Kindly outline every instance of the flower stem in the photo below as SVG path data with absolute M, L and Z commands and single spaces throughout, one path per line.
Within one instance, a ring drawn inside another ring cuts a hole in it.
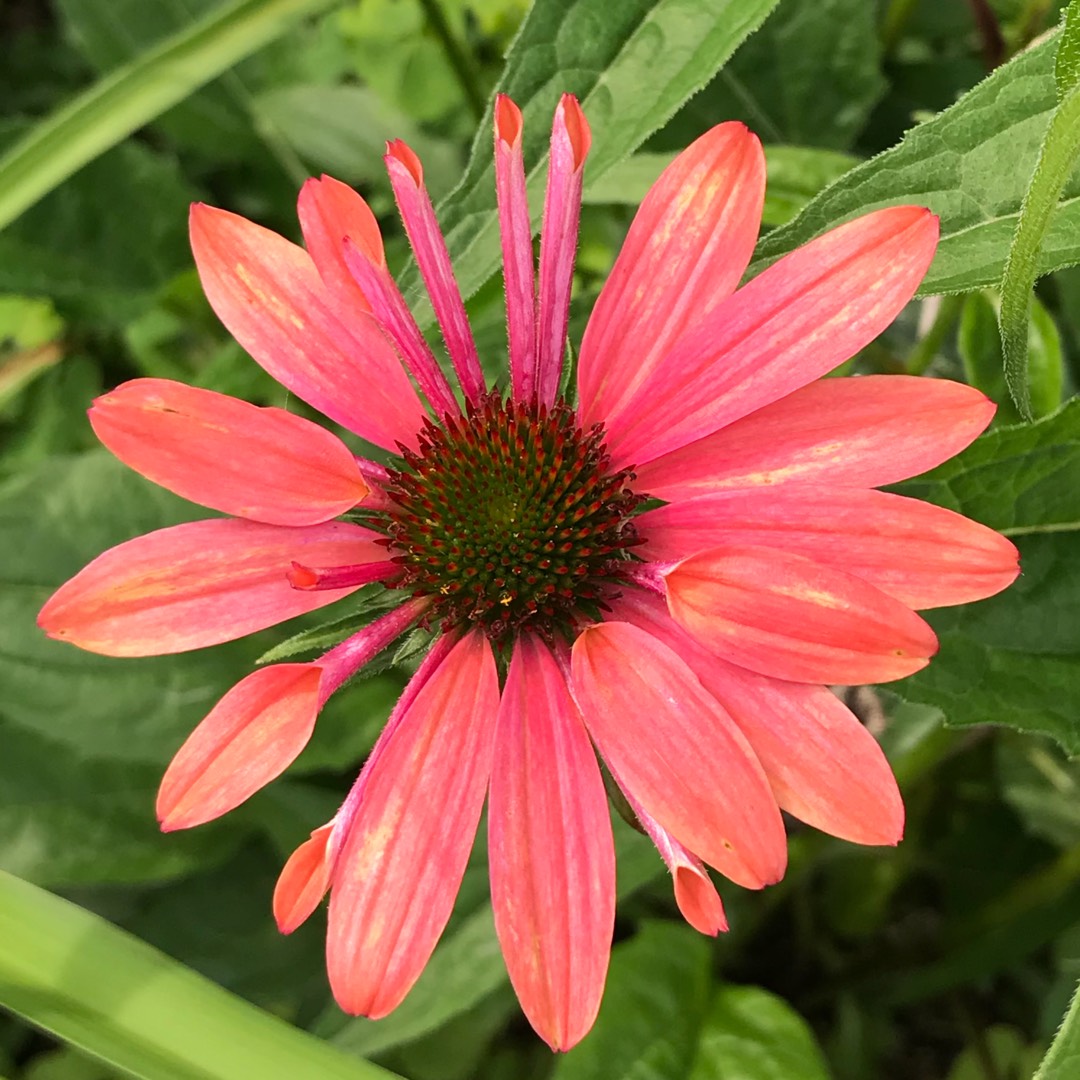
M 480 76 L 472 55 L 460 42 L 450 26 L 438 0 L 419 0 L 431 28 L 438 38 L 461 87 L 470 110 L 478 121 L 483 116 L 485 107 L 484 99 L 479 86 Z
M 948 295 L 940 298 L 938 309 L 931 325 L 924 336 L 919 340 L 905 361 L 904 368 L 907 373 L 913 375 L 921 375 L 926 371 L 959 318 L 963 303 L 963 295 Z

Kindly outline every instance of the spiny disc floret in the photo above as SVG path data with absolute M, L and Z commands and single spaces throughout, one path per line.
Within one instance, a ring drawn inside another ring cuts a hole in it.
M 462 416 L 424 424 L 416 451 L 403 450 L 404 467 L 391 473 L 387 494 L 394 505 L 385 524 L 393 559 L 404 571 L 398 586 L 432 598 L 432 615 L 446 629 L 479 626 L 495 641 L 525 626 L 549 638 L 569 634 L 578 617 L 593 618 L 624 579 L 629 549 L 637 542 L 630 516 L 642 499 L 628 488 L 629 471 L 611 472 L 600 426 L 582 433 L 571 409 L 561 402 L 548 409 L 507 401 L 492 393 Z

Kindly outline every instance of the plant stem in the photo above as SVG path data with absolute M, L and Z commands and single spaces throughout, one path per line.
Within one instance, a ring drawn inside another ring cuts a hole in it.
M 476 119 L 482 118 L 485 108 L 485 102 L 479 86 L 480 77 L 472 55 L 460 42 L 450 26 L 438 0 L 419 0 L 430 26 L 439 40 L 450 64 L 457 78 L 470 109 Z
M 928 331 L 912 350 L 904 364 L 907 374 L 920 375 L 925 372 L 952 330 L 961 312 L 963 301 L 963 295 L 941 296 L 936 315 Z

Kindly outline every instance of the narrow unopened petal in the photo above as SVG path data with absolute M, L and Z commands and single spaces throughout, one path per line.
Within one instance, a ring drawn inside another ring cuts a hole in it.
M 288 528 L 235 519 L 214 519 L 171 527 L 137 537 L 102 554 L 56 592 L 39 613 L 38 624 L 50 636 L 108 656 L 145 656 L 181 652 L 233 640 L 336 601 L 360 586 L 318 592 L 292 589 L 286 576 L 291 563 L 326 565 L 387 561 L 388 551 L 374 542 L 375 533 L 353 524 L 333 522 L 300 528 Z
M 489 857 L 495 925 L 514 989 L 532 1026 L 554 1050 L 566 1050 L 577 1043 L 591 1027 L 599 1007 L 607 970 L 615 910 L 615 862 L 610 820 L 603 782 L 585 727 L 554 656 L 536 638 L 523 635 L 514 649 L 500 706 L 489 805 Z
M 341 311 L 367 311 L 371 309 L 369 299 L 354 280 L 344 262 L 343 245 L 347 241 L 360 251 L 374 264 L 385 268 L 385 258 L 381 235 L 376 218 L 365 200 L 349 186 L 324 174 L 320 179 L 309 178 L 301 188 L 297 209 L 306 248 L 327 288 Z
M 453 365 L 466 399 L 475 404 L 485 391 L 484 378 L 462 298 L 455 279 L 448 251 L 423 179 L 423 171 L 416 154 L 400 139 L 388 144 L 385 160 L 397 204 L 411 245 L 434 308 Z
M 759 230 L 765 187 L 765 163 L 760 141 L 740 123 L 734 122 L 717 125 L 680 153 L 654 184 L 641 205 L 594 308 L 583 339 L 577 368 L 583 425 L 588 426 L 612 416 L 664 358 L 676 341 L 708 315 L 735 289 L 749 261 Z
M 799 682 L 855 684 L 896 680 L 923 668 L 938 648 L 932 629 L 911 609 L 861 579 L 803 557 L 772 549 L 730 546 L 707 551 L 684 560 L 664 575 L 669 608 L 675 620 L 708 648 L 729 661 L 763 674 Z
M 901 207 L 878 211 L 841 226 L 784 257 L 728 299 L 679 340 L 653 372 L 614 414 L 604 418 L 615 467 L 643 464 L 690 443 L 810 383 L 849 358 L 883 331 L 912 297 L 933 256 L 938 236 L 938 219 L 920 207 Z
M 990 596 L 1010 585 L 1019 572 L 1016 546 L 996 532 L 951 511 L 921 501 L 871 490 L 789 485 L 777 489 L 763 488 L 724 491 L 666 505 L 640 516 L 637 526 L 648 541 L 640 550 L 642 556 L 660 561 L 677 560 L 701 551 L 726 545 L 774 547 L 857 576 L 911 607 L 918 609 L 966 603 Z
M 780 880 L 786 864 L 786 842 L 781 816 L 765 775 L 746 740 L 682 659 L 664 644 L 637 627 L 623 622 L 607 622 L 584 629 L 574 644 L 572 659 L 574 689 L 587 725 L 600 752 L 622 784 L 666 830 L 726 876 L 750 889 Z
M 494 726 L 498 707 L 498 676 L 491 648 L 483 634 L 474 633 L 462 639 L 421 689 L 366 777 L 362 798 L 336 861 L 331 892 L 327 953 L 329 977 L 335 997 L 345 1011 L 377 1018 L 390 1012 L 404 998 L 426 963 L 450 915 L 479 819 L 490 773 Z
M 535 396 L 536 303 L 533 246 L 522 149 L 522 115 L 516 104 L 504 94 L 496 96 L 494 112 L 494 148 L 497 196 L 503 261 L 512 393 L 515 399 L 528 401 Z
M 257 669 L 229 691 L 192 733 L 172 760 L 161 783 L 156 810 L 163 830 L 168 831 L 200 825 L 233 809 L 280 774 L 294 760 L 310 739 L 318 711 L 321 670 L 317 664 L 285 664 Z
M 960 383 L 920 376 L 873 376 L 822 378 L 704 437 L 636 468 L 638 485 L 657 497 L 672 500 L 729 488 L 817 482 L 840 486 L 878 487 L 911 477 L 938 465 L 969 445 L 989 424 L 997 407 L 978 390 Z
M 680 911 L 689 924 L 703 934 L 714 936 L 727 930 L 728 926 L 721 899 L 702 862 L 648 813 L 630 789 L 621 786 L 623 793 L 641 826 L 653 842 L 672 875 L 674 895 Z
M 375 320 L 362 310 L 342 306 L 322 280 L 309 254 L 275 233 L 234 214 L 197 203 L 191 209 L 191 245 L 209 303 L 235 338 L 273 378 L 331 419 L 384 448 L 395 450 L 399 441 L 412 447 L 423 416 L 423 408 L 398 358 Z
M 333 826 L 332 822 L 313 830 L 309 839 L 300 845 L 290 856 L 277 881 L 273 896 L 273 912 L 279 931 L 284 934 L 293 933 L 313 912 L 329 889 L 330 865 L 327 848 Z
M 554 402 L 560 380 L 565 351 L 571 289 L 577 245 L 584 166 L 591 142 L 589 126 L 574 95 L 564 94 L 556 110 L 553 126 L 541 240 L 538 299 L 535 390 L 539 402 L 549 406 Z
M 369 492 L 353 455 L 335 435 L 307 420 L 277 408 L 261 408 L 222 394 L 163 379 L 147 378 L 130 381 L 96 400 L 88 415 L 96 435 L 113 454 L 145 477 L 187 499 L 230 514 L 272 524 L 296 526 L 318 524 L 347 512 Z
M 659 599 L 629 590 L 615 605 L 615 614 L 647 630 L 682 656 L 748 739 L 764 769 L 781 808 L 810 825 L 852 842 L 877 845 L 898 843 L 903 833 L 904 807 L 890 765 L 876 740 L 854 714 L 826 687 L 788 682 L 755 674 L 715 656 L 675 624 Z
M 349 271 L 370 302 L 373 312 L 438 416 L 460 412 L 449 383 L 424 337 L 396 283 L 385 266 L 372 260 L 369 255 L 346 240 L 343 246 L 344 258 Z

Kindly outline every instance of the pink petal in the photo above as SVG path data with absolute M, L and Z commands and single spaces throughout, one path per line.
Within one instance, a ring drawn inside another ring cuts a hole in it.
M 310 837 L 293 852 L 279 876 L 273 896 L 273 912 L 279 931 L 284 934 L 292 933 L 313 913 L 329 888 L 330 864 L 327 854 L 327 847 L 333 826 L 332 822 L 313 830 Z
M 353 592 L 357 586 L 341 590 L 302 591 L 291 588 L 286 575 L 292 561 L 320 565 L 386 561 L 388 551 L 372 541 L 376 534 L 356 525 L 335 522 L 301 528 L 287 528 L 241 520 L 216 519 L 169 527 L 125 542 L 105 552 L 54 593 L 40 613 L 37 624 L 50 636 L 108 656 L 145 656 L 181 652 L 229 641 L 321 607 Z
M 366 777 L 362 799 L 336 861 L 329 908 L 328 971 L 335 998 L 346 1012 L 379 1018 L 399 1005 L 422 971 L 450 915 L 479 819 L 491 768 L 492 740 L 499 696 L 497 671 L 490 645 L 480 633 L 463 638 L 419 692 Z
M 713 652 L 734 663 L 765 675 L 800 682 L 854 684 L 890 681 L 924 668 L 937 648 L 937 639 L 928 625 L 908 607 L 858 578 L 799 556 L 773 549 L 729 546 L 693 555 L 664 574 L 669 608 L 676 621 Z
M 341 311 L 369 311 L 371 306 L 363 291 L 357 285 L 345 264 L 342 244 L 347 239 L 373 263 L 385 269 L 385 258 L 381 236 L 377 221 L 365 200 L 349 186 L 324 174 L 320 179 L 310 178 L 301 187 L 297 209 L 306 247 L 337 309 Z
M 625 622 L 609 622 L 585 628 L 574 643 L 572 658 L 573 686 L 589 731 L 618 780 L 662 827 L 729 878 L 750 889 L 780 880 L 786 864 L 786 842 L 780 814 L 765 775 L 747 742 L 678 654 L 644 631 Z
M 399 441 L 413 447 L 423 416 L 422 406 L 398 359 L 374 319 L 358 307 L 345 307 L 322 281 L 308 253 L 274 233 L 233 214 L 201 204 L 193 204 L 190 222 L 191 242 L 203 287 L 211 306 L 236 339 L 271 376 L 322 413 L 370 441 L 393 450 Z
M 498 94 L 494 110 L 496 187 L 503 258 L 512 392 L 515 400 L 529 400 L 535 395 L 536 303 L 532 230 L 528 206 L 522 146 L 522 115 L 516 104 L 504 94 Z
M 615 857 L 604 784 L 586 730 L 557 664 L 547 647 L 530 636 L 522 636 L 514 649 L 499 710 L 489 807 L 489 859 L 496 930 L 515 991 L 531 1024 L 554 1051 L 568 1050 L 587 1033 L 596 1017 L 604 987 L 614 922 L 615 896 Z
M 256 670 L 232 688 L 191 734 L 169 764 L 157 797 L 157 816 L 164 831 L 191 827 L 212 820 L 233 809 L 283 772 L 310 740 L 319 707 L 320 668 L 317 664 L 281 664 Z
M 687 922 L 701 933 L 712 936 L 727 930 L 728 926 L 721 899 L 702 862 L 669 833 L 646 811 L 630 790 L 620 785 L 622 792 L 642 827 L 656 846 L 672 876 L 676 903 Z
M 423 180 L 422 167 L 416 154 L 401 139 L 388 143 L 385 161 L 399 211 L 442 332 L 452 363 L 467 401 L 475 404 L 487 389 L 462 299 L 454 276 L 449 254 Z
M 681 655 L 745 735 L 762 765 L 781 808 L 808 824 L 852 842 L 877 845 L 898 843 L 903 833 L 904 807 L 892 771 L 878 743 L 852 712 L 825 687 L 786 682 L 751 673 L 712 654 L 675 624 L 659 600 L 636 590 L 626 592 L 616 605 L 615 615 L 643 628 Z
M 353 455 L 336 436 L 307 420 L 276 408 L 260 408 L 229 396 L 163 379 L 135 379 L 96 400 L 88 415 L 97 436 L 112 453 L 143 476 L 185 498 L 220 511 L 276 525 L 308 525 L 321 523 L 342 514 L 364 499 L 368 490 Z
M 853 574 L 914 609 L 966 603 L 993 595 L 1011 584 L 1019 572 L 1016 547 L 998 533 L 949 510 L 912 499 L 870 490 L 819 487 L 795 484 L 781 487 L 723 491 L 666 505 L 637 518 L 640 534 L 648 540 L 638 551 L 645 558 L 671 562 L 705 550 L 725 546 L 774 547 Z
M 786 256 L 717 307 L 671 349 L 649 377 L 605 420 L 614 468 L 650 461 L 694 441 L 804 386 L 849 358 L 884 330 L 913 295 L 935 252 L 939 220 L 927 210 L 916 207 L 900 207 L 874 212 L 835 229 Z
M 590 129 L 576 97 L 564 93 L 554 115 L 541 240 L 535 362 L 535 392 L 540 403 L 549 406 L 554 402 L 558 389 L 566 346 L 570 298 L 578 235 L 584 165 L 591 143 Z
M 860 376 L 818 380 L 706 436 L 637 468 L 637 486 L 660 498 L 672 500 L 732 487 L 770 486 L 795 482 L 867 487 L 890 484 L 928 470 L 960 452 L 989 424 L 997 407 L 978 390 L 960 383 L 912 376 Z
M 356 282 L 369 300 L 375 317 L 394 345 L 438 416 L 458 415 L 460 410 L 449 383 L 430 348 L 394 280 L 385 266 L 374 262 L 362 251 L 353 247 L 347 239 L 343 247 L 345 263 Z
M 582 419 L 585 427 L 617 414 L 623 401 L 652 373 L 679 339 L 715 309 L 735 289 L 750 259 L 758 234 L 765 188 L 764 156 L 758 139 L 739 122 L 717 125 L 680 154 L 652 187 L 637 213 L 614 266 L 598 298 L 583 339 L 578 367 Z

